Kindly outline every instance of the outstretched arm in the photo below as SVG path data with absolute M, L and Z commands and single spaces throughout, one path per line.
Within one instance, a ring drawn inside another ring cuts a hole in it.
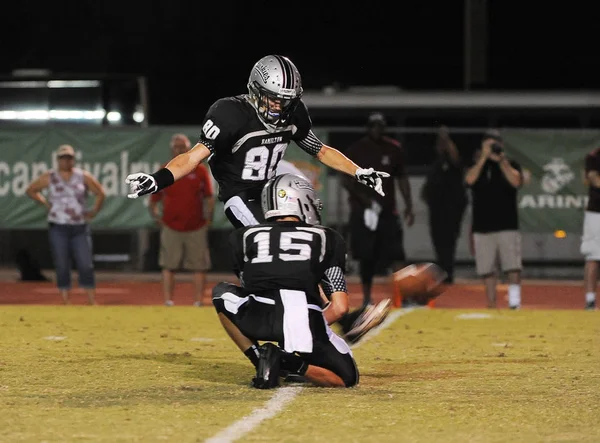
M 333 169 L 354 177 L 361 183 L 373 189 L 380 194 L 384 195 L 382 187 L 382 179 L 390 176 L 384 172 L 376 171 L 372 168 L 364 169 L 360 167 L 338 150 L 322 143 L 311 130 L 303 139 L 297 140 L 297 144 L 306 152 L 316 157 L 320 162 Z
M 207 146 L 200 141 L 190 150 L 173 158 L 166 166 L 153 174 L 139 173 L 130 174 L 126 179 L 126 183 L 130 185 L 130 189 L 129 198 L 137 198 L 144 195 L 157 192 L 171 185 L 176 181 L 193 171 L 199 164 L 210 156 L 211 152 Z

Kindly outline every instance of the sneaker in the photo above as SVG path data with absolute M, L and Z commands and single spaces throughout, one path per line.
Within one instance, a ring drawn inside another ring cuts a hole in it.
M 596 309 L 596 303 L 595 301 L 591 301 L 586 303 L 585 310 L 589 310 L 592 311 Z
M 392 303 L 390 299 L 386 299 L 374 306 L 373 305 L 369 305 L 353 324 L 351 330 L 345 334 L 346 340 L 351 343 L 356 343 L 368 332 L 382 323 L 390 312 Z
M 164 302 L 164 305 L 168 307 L 174 306 L 174 302 L 172 300 L 168 300 Z
M 256 377 L 251 381 L 254 388 L 261 389 L 271 389 L 279 386 L 279 379 L 281 356 L 280 349 L 272 343 L 265 343 L 259 347 L 259 362 L 256 369 Z
M 520 305 L 512 305 L 508 307 L 510 308 L 508 309 L 514 310 L 518 310 L 520 309 Z
M 201 302 L 199 301 L 195 301 L 193 304 L 194 307 L 201 307 L 203 306 Z

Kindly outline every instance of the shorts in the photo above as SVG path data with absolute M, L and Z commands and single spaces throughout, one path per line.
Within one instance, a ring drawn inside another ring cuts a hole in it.
M 479 276 L 484 276 L 492 274 L 496 271 L 497 263 L 497 259 L 499 256 L 501 270 L 504 272 L 515 271 L 520 271 L 522 268 L 521 249 L 521 234 L 517 231 L 501 231 L 489 233 L 473 233 L 475 255 L 476 271 Z
M 405 261 L 405 254 L 403 240 L 403 231 L 401 222 L 398 216 L 390 213 L 380 214 L 379 220 L 375 231 L 370 230 L 365 224 L 363 211 L 356 210 L 352 212 L 350 220 L 350 227 L 352 258 L 358 260 L 370 260 L 377 261 L 382 260 L 386 262 L 398 261 L 401 262 Z
M 247 226 L 255 226 L 265 221 L 263 213 L 260 192 L 243 192 L 228 199 L 224 205 L 225 214 L 228 219 L 235 229 Z
M 600 261 L 600 213 L 588 211 L 584 213 L 583 232 L 581 246 L 580 250 L 582 255 L 584 255 L 587 261 Z
M 177 231 L 163 225 L 161 229 L 160 240 L 159 265 L 162 269 L 166 269 L 174 271 L 181 269 L 198 272 L 210 269 L 211 263 L 207 237 L 208 226 L 204 226 L 197 230 L 191 231 Z
M 326 323 L 320 307 L 307 303 L 306 295 L 301 291 L 284 290 L 270 291 L 260 294 L 253 294 L 238 286 L 228 283 L 219 283 L 213 290 L 213 303 L 217 311 L 224 314 L 248 338 L 253 341 L 269 341 L 276 342 L 287 352 L 297 352 L 309 364 L 330 370 L 340 377 L 347 387 L 356 385 L 359 380 L 359 374 L 351 351 L 347 343 L 330 329 Z

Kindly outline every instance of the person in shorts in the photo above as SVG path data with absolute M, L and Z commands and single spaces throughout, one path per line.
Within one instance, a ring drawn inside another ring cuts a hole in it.
M 214 206 L 212 184 L 208 170 L 204 165 L 200 164 L 190 173 L 172 186 L 151 195 L 149 209 L 153 217 L 161 227 L 159 261 L 162 272 L 164 302 L 166 306 L 172 306 L 176 271 L 183 270 L 193 273 L 194 289 L 194 305 L 201 307 L 206 278 L 206 272 L 211 266 L 207 235 Z M 171 141 L 172 156 L 176 156 L 190 149 L 191 144 L 187 136 L 175 133 Z M 162 203 L 162 214 L 160 214 L 159 203 Z
M 497 307 L 496 301 L 497 267 L 499 261 L 501 271 L 507 275 L 509 285 L 508 290 L 508 301 L 510 309 L 519 309 L 521 304 L 521 293 L 520 276 L 522 268 L 521 251 L 521 236 L 519 229 L 517 193 L 522 183 L 521 166 L 505 156 L 503 139 L 498 131 L 492 130 L 484 134 L 480 149 L 475 152 L 474 163 L 466 172 L 465 181 L 471 192 L 472 202 L 472 231 L 477 274 L 484 280 L 489 308 Z

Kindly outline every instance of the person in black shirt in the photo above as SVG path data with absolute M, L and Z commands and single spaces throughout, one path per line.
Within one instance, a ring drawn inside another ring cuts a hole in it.
M 350 218 L 350 233 L 353 258 L 359 261 L 361 282 L 363 289 L 363 302 L 365 306 L 371 303 L 371 293 L 372 283 L 378 265 L 391 266 L 395 270 L 401 269 L 406 261 L 403 239 L 403 230 L 396 203 L 396 181 L 399 186 L 405 205 L 403 216 L 408 227 L 412 226 L 414 222 L 413 206 L 410 185 L 406 171 L 404 151 L 399 142 L 385 135 L 386 125 L 385 117 L 380 113 L 374 113 L 369 116 L 367 123 L 367 134 L 348 147 L 345 152 L 349 158 L 359 163 L 387 173 L 392 177 L 383 183 L 385 195 L 381 195 L 364 186 L 357 186 L 354 180 L 345 178 L 344 185 L 348 191 L 351 211 Z
M 322 205 L 309 181 L 295 175 L 284 174 L 271 179 L 264 187 L 261 198 L 265 222 L 255 226 L 240 228 L 232 233 L 230 240 L 235 272 L 242 286 L 225 283 L 218 284 L 213 290 L 213 302 L 223 326 L 235 343 L 255 366 L 258 373 L 252 382 L 255 387 L 263 389 L 278 386 L 281 371 L 299 375 L 316 385 L 328 387 L 349 387 L 358 383 L 359 374 L 349 346 L 329 328 L 329 324 L 337 321 L 349 310 L 345 276 L 346 249 L 344 240 L 336 231 L 319 225 Z M 329 301 L 326 305 L 320 294 L 319 284 Z M 258 346 L 258 341 L 277 342 L 278 346 L 268 343 Z
M 519 232 L 517 192 L 522 183 L 521 168 L 519 164 L 507 158 L 504 152 L 503 139 L 498 131 L 492 130 L 484 134 L 481 149 L 475 152 L 475 164 L 466 172 L 465 181 L 471 190 L 472 204 L 472 229 L 477 272 L 484 280 L 489 307 L 496 307 L 496 263 L 499 256 L 502 271 L 507 274 L 509 285 L 508 291 L 509 305 L 510 309 L 519 309 L 521 302 L 520 272 L 522 268 L 521 253 L 521 237 Z
M 458 149 L 451 138 L 447 127 L 441 127 L 435 144 L 436 158 L 428 174 L 423 188 L 422 197 L 428 207 L 430 233 L 438 264 L 447 274 L 446 283 L 452 283 L 454 279 L 454 265 L 457 242 L 460 235 L 462 221 L 467 202 L 466 190 L 464 184 L 464 170 Z

